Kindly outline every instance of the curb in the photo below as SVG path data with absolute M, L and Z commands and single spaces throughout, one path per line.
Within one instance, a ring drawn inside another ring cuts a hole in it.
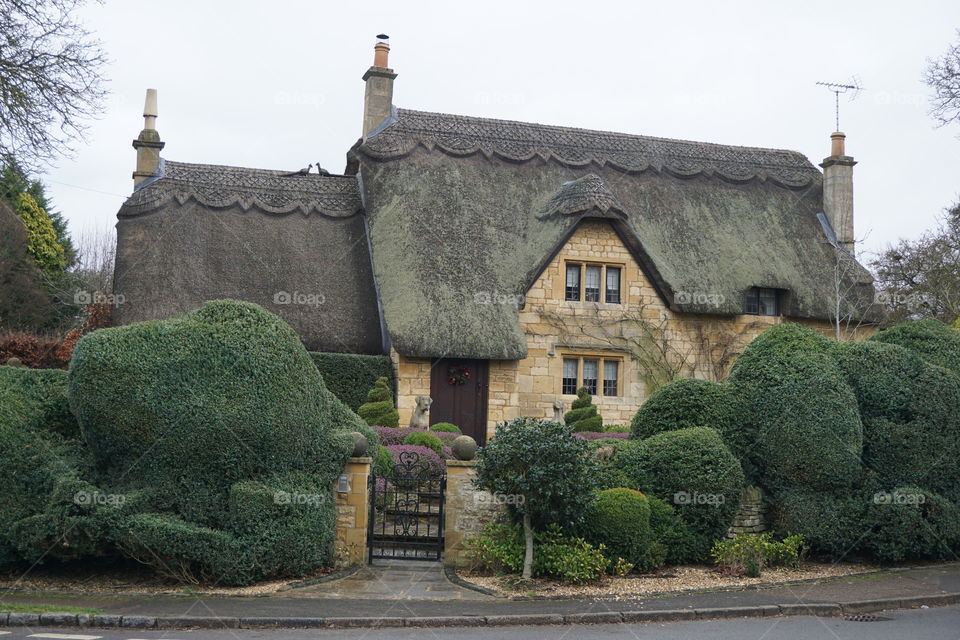
M 929 595 L 856 601 L 841 603 L 791 603 L 787 604 L 662 610 L 585 612 L 568 614 L 513 614 L 482 616 L 379 617 L 337 617 L 317 618 L 295 617 L 190 617 L 180 616 L 162 617 L 106 615 L 81 615 L 65 613 L 26 614 L 0 612 L 0 627 L 34 626 L 157 629 L 287 629 L 310 628 L 451 627 L 554 625 L 660 622 L 801 615 L 832 616 L 846 616 L 891 609 L 944 606 L 960 604 L 960 592 Z
M 446 579 L 452 583 L 465 588 L 482 594 L 496 597 L 501 599 L 505 597 L 495 591 L 473 583 L 459 576 L 456 571 L 446 566 L 443 567 L 443 572 Z

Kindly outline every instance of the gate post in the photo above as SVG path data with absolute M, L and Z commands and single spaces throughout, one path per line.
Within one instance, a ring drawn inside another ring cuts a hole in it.
M 347 479 L 347 492 L 340 491 L 339 481 L 335 480 L 333 486 L 337 514 L 335 543 L 336 547 L 338 565 L 352 565 L 364 562 L 367 549 L 367 534 L 369 510 L 368 482 L 372 459 L 371 457 L 350 457 L 343 472 Z
M 507 508 L 486 490 L 476 488 L 473 483 L 476 476 L 475 461 L 447 460 L 447 482 L 444 512 L 444 565 L 453 568 L 459 568 L 468 564 L 465 545 L 467 539 L 480 535 L 487 524 L 507 521 Z

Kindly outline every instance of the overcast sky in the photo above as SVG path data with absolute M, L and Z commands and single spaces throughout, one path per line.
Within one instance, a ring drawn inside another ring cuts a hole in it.
M 865 89 L 854 102 L 841 95 L 840 126 L 847 134 L 847 153 L 855 157 L 855 225 L 865 251 L 875 251 L 900 237 L 915 238 L 932 226 L 945 207 L 960 199 L 960 126 L 937 129 L 927 114 L 929 92 L 920 80 L 927 58 L 943 54 L 960 26 L 960 2 L 953 0 L 922 2 L 582 2 L 362 2 L 207 0 L 144 2 L 109 0 L 83 10 L 83 22 L 99 35 L 112 62 L 106 70 L 112 93 L 107 110 L 74 155 L 43 176 L 56 207 L 66 215 L 73 231 L 114 225 L 116 210 L 131 191 L 135 156 L 131 142 L 141 129 L 144 89 L 158 88 L 163 157 L 178 161 L 293 170 L 318 161 L 332 172 L 343 172 L 346 151 L 360 135 L 364 71 L 371 65 L 376 33 L 388 33 L 392 47 L 390 64 L 398 74 L 393 102 L 400 107 L 730 144 L 799 150 L 817 164 L 829 153 L 829 133 L 834 130 L 834 97 L 816 81 L 846 82 L 856 75 Z

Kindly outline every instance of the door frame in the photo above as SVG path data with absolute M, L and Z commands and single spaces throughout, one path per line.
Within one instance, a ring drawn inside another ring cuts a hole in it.
M 476 386 L 478 394 L 481 395 L 478 420 L 480 421 L 478 432 L 475 436 L 478 446 L 484 446 L 487 438 L 487 428 L 489 404 L 489 360 L 447 357 L 433 359 L 431 366 L 430 395 L 436 403 L 439 385 L 445 381 L 445 376 L 443 372 L 444 363 L 454 361 L 467 363 L 476 373 Z M 441 421 L 435 420 L 433 410 L 430 414 L 430 425 Z M 462 424 L 457 426 L 462 428 Z

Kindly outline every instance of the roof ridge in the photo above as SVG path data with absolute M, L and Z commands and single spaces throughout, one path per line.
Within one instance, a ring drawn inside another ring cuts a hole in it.
M 795 154 L 809 162 L 809 158 L 802 152 L 791 149 L 728 144 L 684 139 L 663 137 L 601 129 L 594 129 L 548 124 L 533 122 L 457 114 L 402 108 L 398 107 L 399 114 L 408 113 L 429 116 L 439 116 L 447 118 L 458 118 L 478 122 L 505 125 L 517 125 L 527 127 L 534 127 L 572 133 L 615 136 L 640 139 L 650 141 L 700 146 L 708 146 L 723 149 L 739 149 L 755 151 L 764 151 Z
M 263 173 L 271 175 L 280 176 L 294 172 L 289 170 L 270 169 L 208 163 L 194 163 L 168 160 L 164 158 L 165 163 L 174 167 L 191 168 L 196 168 L 200 169 L 209 168 L 213 168 L 225 170 L 233 172 L 250 172 Z M 340 178 L 355 179 L 355 176 L 342 174 L 337 174 L 323 175 L 316 173 L 311 173 L 304 175 L 290 176 L 300 178 Z

